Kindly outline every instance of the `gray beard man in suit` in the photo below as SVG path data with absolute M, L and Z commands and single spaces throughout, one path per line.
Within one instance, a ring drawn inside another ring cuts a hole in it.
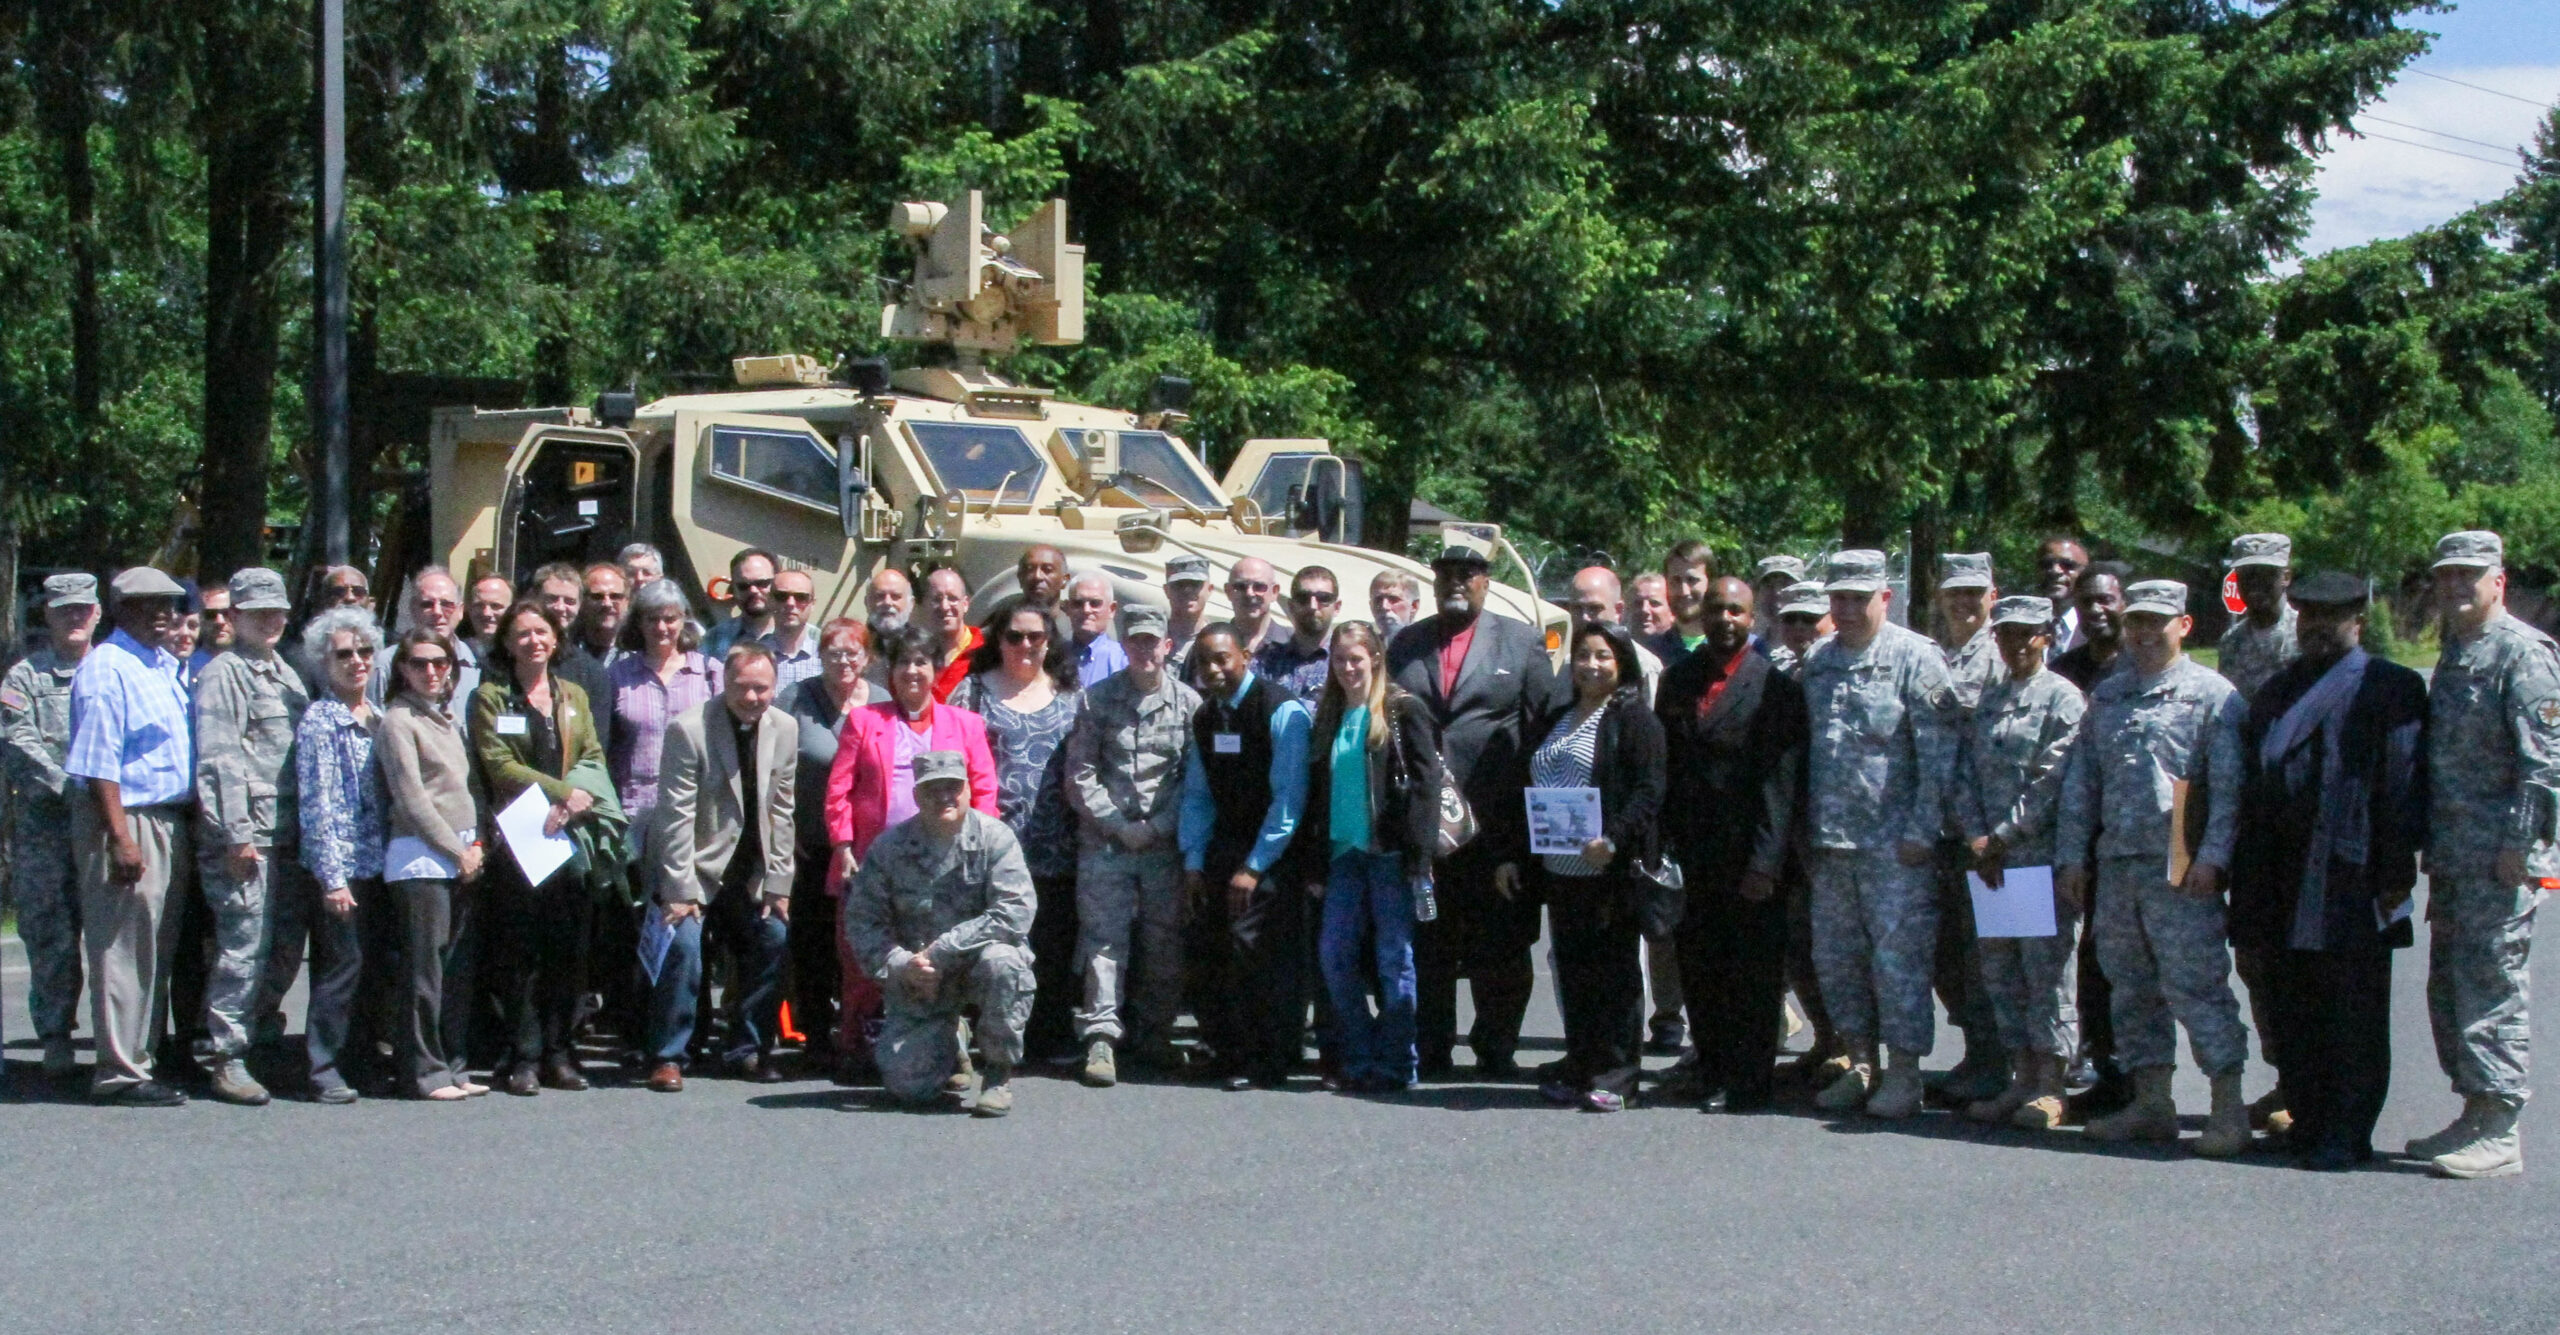
M 1480 1075 L 1498 1078 L 1516 1073 L 1515 1052 L 1533 981 L 1531 950 L 1539 934 L 1539 906 L 1511 875 L 1497 875 L 1495 851 L 1510 846 L 1504 834 L 1526 820 L 1520 788 L 1528 723 L 1563 699 L 1562 688 L 1537 628 L 1497 615 L 1482 614 L 1489 583 L 1490 548 L 1483 541 L 1461 533 L 1433 561 L 1437 614 L 1402 630 L 1388 648 L 1391 681 L 1428 705 L 1441 732 L 1444 770 L 1473 808 L 1481 831 L 1475 841 L 1435 865 L 1440 917 L 1415 926 L 1419 1071 L 1423 1079 L 1447 1078 L 1455 1036 L 1456 978 L 1470 979 L 1476 1019 L 1469 1037 Z

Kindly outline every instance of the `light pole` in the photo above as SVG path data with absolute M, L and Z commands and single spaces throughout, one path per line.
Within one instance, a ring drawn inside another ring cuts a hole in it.
M 350 558 L 349 398 L 347 332 L 349 305 L 346 267 L 345 170 L 344 0 L 315 0 L 315 83 L 319 147 L 314 219 L 314 357 L 312 399 L 314 439 L 319 453 L 320 486 L 312 517 L 320 526 L 320 553 L 326 564 L 345 564 Z

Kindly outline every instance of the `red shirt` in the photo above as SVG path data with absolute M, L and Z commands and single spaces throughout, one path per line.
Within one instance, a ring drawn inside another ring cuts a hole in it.
M 1729 682 L 1743 655 L 1753 651 L 1747 640 L 1742 647 L 1717 666 L 1715 679 L 1711 682 L 1698 703 L 1697 714 L 1703 718 L 1712 708 Z M 1702 646 L 1697 652 L 1702 653 L 1708 652 Z
M 1459 673 L 1470 650 L 1477 623 L 1471 620 L 1465 629 L 1445 639 L 1439 655 L 1441 693 L 1444 699 L 1453 696 Z
M 947 703 L 951 694 L 968 676 L 973 655 L 984 643 L 983 633 L 976 627 L 969 627 L 969 643 L 954 660 L 939 671 L 932 689 L 932 698 L 937 703 Z

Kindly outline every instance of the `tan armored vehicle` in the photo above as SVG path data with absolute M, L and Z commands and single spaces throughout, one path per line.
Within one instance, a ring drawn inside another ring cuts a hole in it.
M 957 565 L 976 591 L 975 615 L 1014 589 L 1016 558 L 1032 542 L 1058 545 L 1074 572 L 1107 571 L 1121 599 L 1161 602 L 1164 561 L 1186 551 L 1210 558 L 1213 615 L 1223 615 L 1225 573 L 1235 561 L 1259 555 L 1287 576 L 1307 563 L 1336 572 L 1349 615 L 1361 615 L 1372 576 L 1390 568 L 1430 581 L 1427 568 L 1403 556 L 1360 547 L 1360 472 L 1320 440 L 1252 440 L 1218 478 L 1179 435 L 1189 385 L 1164 377 L 1144 413 L 1073 403 L 990 372 L 983 358 L 1029 344 L 1070 345 L 1083 339 L 1082 247 L 1067 243 L 1064 201 L 1049 201 L 1007 237 L 988 229 L 975 191 L 961 207 L 902 203 L 891 218 L 915 251 L 914 278 L 881 314 L 884 337 L 938 346 L 946 364 L 889 371 L 881 361 L 830 369 L 799 355 L 738 358 L 735 391 L 672 396 L 644 405 L 606 394 L 594 409 L 438 410 L 431 443 L 433 551 L 454 570 L 489 568 L 520 578 L 544 562 L 610 560 L 627 542 L 648 541 L 665 552 L 670 578 L 723 601 L 730 557 L 749 546 L 766 548 L 816 577 L 819 618 L 861 614 L 861 590 L 878 569 Z M 1505 553 L 1489 607 L 1547 630 L 1558 648 L 1567 614 L 1530 593 L 1526 567 L 1493 526 L 1468 524 Z

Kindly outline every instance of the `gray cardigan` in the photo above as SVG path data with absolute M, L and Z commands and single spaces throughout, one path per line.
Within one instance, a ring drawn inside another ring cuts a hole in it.
M 390 797 L 389 824 L 392 837 L 415 836 L 445 857 L 459 863 L 466 849 L 456 833 L 476 830 L 480 824 L 477 798 L 473 790 L 474 770 L 465 741 L 446 709 L 405 691 L 385 708 L 377 734 L 375 752 Z

